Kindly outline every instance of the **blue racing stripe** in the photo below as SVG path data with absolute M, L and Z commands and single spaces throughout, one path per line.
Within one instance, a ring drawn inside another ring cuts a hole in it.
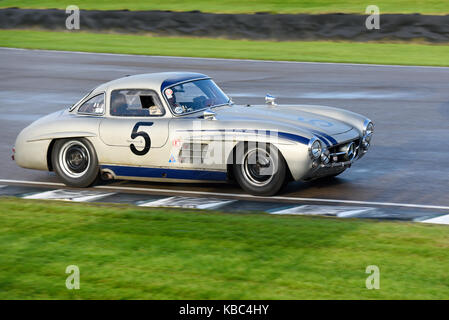
M 278 135 L 283 138 L 290 140 L 291 140 L 302 143 L 303 144 L 308 145 L 310 139 L 306 138 L 302 136 L 297 135 L 283 132 L 279 132 Z
M 102 165 L 101 168 L 111 170 L 116 176 L 125 177 L 157 178 L 175 179 L 192 180 L 198 180 L 221 181 L 227 180 L 227 173 L 219 171 L 192 170 L 176 169 L 156 168 L 140 167 L 122 166 L 116 165 Z
M 323 132 L 316 130 L 309 130 L 312 132 L 316 135 L 321 137 L 318 138 L 323 138 L 329 140 L 329 141 L 331 144 L 332 145 L 338 144 L 337 140 L 336 140 L 329 135 Z
M 325 138 L 325 139 L 329 140 L 329 142 L 333 145 L 334 145 L 338 144 L 337 140 L 336 140 L 332 137 L 323 132 L 315 130 L 311 130 L 314 134 L 319 135 Z
M 326 138 L 325 138 L 319 134 L 315 132 L 313 132 L 316 137 L 317 137 L 326 144 L 327 147 L 330 147 L 331 145 Z
M 268 136 L 272 133 L 270 130 L 245 129 L 235 129 L 231 130 L 221 129 L 211 129 L 209 130 L 180 130 L 178 131 L 191 132 L 197 132 L 195 131 L 202 132 L 238 132 L 247 133 L 264 134 Z M 281 132 L 275 132 L 277 133 L 279 137 L 290 140 L 298 142 L 307 145 L 309 142 L 311 140 L 305 137 L 289 133 Z

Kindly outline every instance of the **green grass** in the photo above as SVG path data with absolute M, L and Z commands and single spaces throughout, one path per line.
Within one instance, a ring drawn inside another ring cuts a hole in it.
M 449 299 L 449 282 L 447 276 L 447 268 L 449 261 L 449 228 L 445 226 L 290 216 L 271 216 L 267 214 L 226 214 L 215 212 L 197 212 L 189 210 L 150 209 L 127 206 L 95 205 L 7 199 L 3 198 L 0 203 L 0 299 L 331 299 Z M 80 269 L 81 290 L 68 291 L 65 286 L 67 265 L 77 265 Z M 380 290 L 368 290 L 365 286 L 367 265 L 377 265 L 380 269 Z
M 443 14 L 449 12 L 449 2 L 440 0 L 378 0 L 374 2 L 361 2 L 357 0 L 248 0 L 244 1 L 236 0 L 217 0 L 213 1 L 207 0 L 195 0 L 183 1 L 175 0 L 155 1 L 127 0 L 123 1 L 97 0 L 77 0 L 76 2 L 70 1 L 48 0 L 23 0 L 19 2 L 15 0 L 4 0 L 0 2 L 0 7 L 43 8 L 56 8 L 65 9 L 68 5 L 75 4 L 82 9 L 117 10 L 119 9 L 140 10 L 165 10 L 182 11 L 199 10 L 203 12 L 234 13 L 249 13 L 260 12 L 283 13 L 332 13 L 336 12 L 353 13 L 363 14 L 365 11 L 366 6 L 372 4 L 378 5 L 382 13 L 412 13 L 435 14 Z
M 65 32 L 14 30 L 0 30 L 0 46 L 34 49 L 67 50 L 78 51 L 155 55 L 249 59 L 326 62 L 364 63 L 410 65 L 449 66 L 449 46 L 441 45 L 393 43 L 327 42 L 323 41 L 307 42 L 285 42 L 234 40 L 198 38 L 155 37 L 140 35 L 105 34 L 78 32 Z

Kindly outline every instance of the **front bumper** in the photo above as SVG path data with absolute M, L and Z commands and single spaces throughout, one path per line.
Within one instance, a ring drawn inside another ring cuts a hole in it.
M 342 172 L 351 166 L 353 161 L 349 161 L 343 163 L 323 165 L 316 168 L 312 169 L 308 172 L 306 176 L 303 177 L 299 180 L 305 181 L 309 181 L 321 178 L 338 174 Z
M 350 161 L 336 162 L 334 164 L 334 162 L 326 164 L 321 164 L 320 163 L 319 168 L 347 168 L 351 167 L 352 163 L 353 163 L 356 161 L 355 159 Z
M 338 174 L 351 167 L 353 163 L 362 157 L 367 151 L 362 148 L 361 143 L 361 139 L 359 136 L 358 138 L 349 140 L 338 144 L 333 146 L 328 147 L 329 152 L 328 157 L 329 161 L 328 163 L 324 163 L 321 158 L 315 160 L 311 160 L 311 166 L 309 170 L 300 180 L 307 181 L 313 180 L 315 179 Z M 351 143 L 355 143 L 355 153 L 352 159 L 348 160 L 344 147 Z

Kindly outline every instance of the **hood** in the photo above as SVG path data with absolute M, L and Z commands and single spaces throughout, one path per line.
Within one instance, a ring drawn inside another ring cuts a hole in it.
M 220 120 L 247 121 L 255 121 L 272 124 L 276 128 L 280 126 L 287 126 L 296 128 L 318 134 L 335 135 L 344 133 L 349 131 L 353 128 L 346 123 L 330 117 L 313 113 L 313 106 L 310 106 L 311 111 L 306 111 L 300 110 L 294 106 L 281 106 L 283 105 L 271 106 L 264 105 L 260 106 L 233 106 L 229 108 L 216 108 L 214 111 Z

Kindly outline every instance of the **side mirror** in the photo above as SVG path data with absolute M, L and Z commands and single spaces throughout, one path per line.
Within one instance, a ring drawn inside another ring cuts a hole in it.
M 216 120 L 216 113 L 214 112 L 210 109 L 207 109 L 203 111 L 203 113 L 202 117 L 206 120 Z
M 275 97 L 269 94 L 268 93 L 265 97 L 265 101 L 267 105 L 274 106 L 276 105 L 275 99 L 276 99 Z

